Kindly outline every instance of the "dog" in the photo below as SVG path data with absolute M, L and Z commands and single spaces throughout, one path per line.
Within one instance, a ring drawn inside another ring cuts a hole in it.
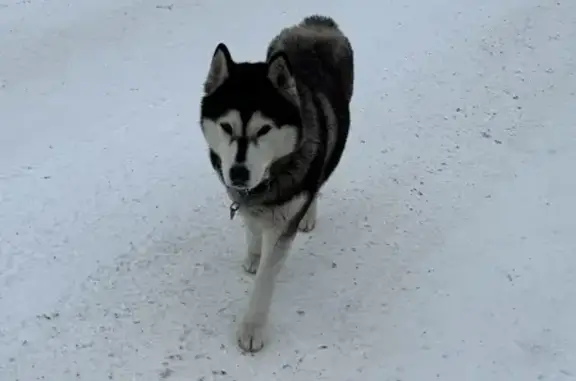
M 265 344 L 264 332 L 266 327 L 276 279 L 298 231 L 309 232 L 315 227 L 319 192 L 339 164 L 347 142 L 350 123 L 350 104 L 353 93 L 354 73 L 354 58 L 351 43 L 331 17 L 312 15 L 303 19 L 300 23 L 284 29 L 271 41 L 267 49 L 265 62 L 235 62 L 227 46 L 220 42 L 215 49 L 204 85 L 201 107 L 200 125 L 208 147 L 210 163 L 224 186 L 231 201 L 230 218 L 237 213 L 244 219 L 247 249 L 243 267 L 249 273 L 256 275 L 247 310 L 240 322 L 237 333 L 238 346 L 245 352 L 258 352 Z

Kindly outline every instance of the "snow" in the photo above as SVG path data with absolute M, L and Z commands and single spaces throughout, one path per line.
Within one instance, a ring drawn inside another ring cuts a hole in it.
M 576 248 L 574 210 L 576 148 L 575 105 L 576 77 L 576 3 L 565 0 L 421 1 L 403 4 L 389 0 L 262 2 L 183 0 L 178 2 L 122 0 L 76 1 L 2 0 L 0 12 L 0 380 L 205 380 L 494 380 L 572 380 L 576 378 Z M 238 352 L 234 341 L 235 319 L 243 311 L 253 278 L 241 270 L 243 234 L 239 221 L 229 221 L 226 198 L 209 164 L 198 124 L 198 102 L 209 59 L 217 42 L 225 41 L 236 59 L 260 59 L 270 38 L 282 28 L 315 11 L 333 16 L 352 40 L 356 56 L 356 83 L 352 108 L 353 126 L 345 158 L 322 194 L 316 231 L 300 236 L 282 272 L 272 309 L 268 345 L 253 357 Z

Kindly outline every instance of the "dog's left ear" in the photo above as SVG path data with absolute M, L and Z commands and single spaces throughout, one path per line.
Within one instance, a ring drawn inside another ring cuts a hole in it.
M 204 84 L 204 90 L 206 95 L 211 94 L 223 84 L 229 76 L 234 63 L 230 53 L 227 47 L 224 43 L 219 43 L 214 52 L 207 78 Z
M 284 52 L 278 52 L 268 59 L 268 77 L 271 82 L 288 100 L 297 105 L 299 104 L 298 94 L 295 79 L 294 79 L 291 66 L 287 56 Z

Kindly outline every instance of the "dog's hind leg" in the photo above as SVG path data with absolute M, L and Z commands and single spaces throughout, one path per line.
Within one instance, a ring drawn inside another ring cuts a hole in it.
M 244 260 L 243 267 L 245 271 L 251 274 L 255 274 L 257 271 L 259 266 L 262 249 L 262 229 L 256 221 L 248 217 L 249 218 L 245 218 L 245 228 L 247 251 L 246 256 Z
M 302 232 L 309 232 L 313 230 L 316 224 L 317 214 L 317 196 L 309 206 L 308 210 L 300 222 L 298 226 L 298 230 Z
M 262 253 L 259 267 L 255 279 L 254 287 L 249 301 L 248 308 L 240 324 L 237 337 L 239 347 L 244 350 L 250 352 L 256 352 L 263 348 L 264 344 L 264 332 L 267 322 L 275 285 L 275 280 L 284 262 L 289 251 L 294 238 L 294 234 L 289 237 L 282 236 L 282 230 L 276 229 L 264 229 L 262 239 Z

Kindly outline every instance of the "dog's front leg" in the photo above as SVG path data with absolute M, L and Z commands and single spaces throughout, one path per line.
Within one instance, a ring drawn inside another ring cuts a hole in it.
M 264 330 L 267 323 L 270 307 L 275 285 L 275 280 L 284 262 L 292 244 L 295 235 L 284 237 L 281 230 L 277 229 L 264 229 L 262 237 L 262 252 L 259 266 L 255 279 L 254 287 L 249 301 L 248 308 L 240 324 L 238 335 L 238 343 L 241 349 L 251 352 L 258 352 L 264 345 Z
M 246 272 L 253 274 L 257 272 L 259 266 L 262 249 L 262 229 L 258 222 L 249 217 L 245 217 L 245 228 L 247 251 L 243 266 Z

